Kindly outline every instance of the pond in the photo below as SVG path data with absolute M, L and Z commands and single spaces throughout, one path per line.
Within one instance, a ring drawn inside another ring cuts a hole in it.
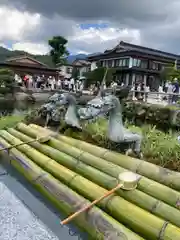
M 30 103 L 23 101 L 19 101 L 5 100 L 1 100 L 0 103 L 0 117 L 4 116 L 13 115 L 18 115 L 22 113 L 27 112 L 32 109 L 40 106 L 44 102 L 39 102 L 34 104 L 29 102 Z

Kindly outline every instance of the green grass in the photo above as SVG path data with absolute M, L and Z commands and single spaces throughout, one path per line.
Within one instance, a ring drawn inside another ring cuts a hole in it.
M 146 125 L 142 126 L 141 128 L 133 125 L 129 125 L 126 123 L 127 127 L 134 132 L 140 133 L 143 135 L 142 150 L 144 157 L 144 159 L 158 165 L 169 168 L 175 170 L 180 171 L 180 144 L 177 139 L 177 136 L 180 135 L 180 134 L 171 132 L 166 133 L 159 130 L 154 126 Z M 98 141 L 101 141 L 101 145 L 103 145 L 107 146 L 107 142 L 108 142 L 106 135 L 107 129 L 107 120 L 103 119 L 99 119 L 98 121 L 94 123 L 88 124 L 86 128 L 88 132 L 92 134 L 93 138 L 98 139 Z
M 14 116 L 9 116 L 1 117 L 0 120 L 0 130 L 3 129 L 10 127 L 14 127 L 17 123 L 23 121 L 25 117 L 25 115 L 12 115 Z

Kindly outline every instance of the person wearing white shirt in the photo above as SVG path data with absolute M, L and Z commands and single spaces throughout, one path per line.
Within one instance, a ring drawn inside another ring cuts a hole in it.
M 33 87 L 33 80 L 32 76 L 29 76 L 29 82 L 28 80 L 29 88 L 31 88 Z
M 163 88 L 160 84 L 158 91 L 159 93 L 163 93 Z M 158 94 L 158 101 L 161 101 L 163 96 L 162 94 Z
M 71 78 L 70 81 L 70 90 L 73 91 L 74 91 L 74 78 Z
M 57 83 L 58 89 L 61 89 L 62 87 L 61 79 L 59 79 Z
M 51 81 L 51 90 L 54 90 L 56 86 L 56 81 L 54 77 L 53 77 Z
M 65 90 L 68 90 L 69 88 L 69 82 L 67 78 L 66 80 L 65 78 L 64 83 Z

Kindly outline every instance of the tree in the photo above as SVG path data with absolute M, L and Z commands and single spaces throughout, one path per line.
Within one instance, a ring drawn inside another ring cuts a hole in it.
M 69 41 L 64 38 L 65 37 L 59 36 L 54 36 L 53 38 L 48 41 L 49 46 L 52 48 L 50 52 L 50 54 L 52 58 L 53 63 L 56 64 L 60 63 L 63 64 L 66 62 L 67 58 L 67 57 L 69 54 L 69 52 L 67 50 L 66 45 L 68 42 Z
M 79 77 L 80 73 L 78 68 L 77 67 L 73 67 L 72 74 L 72 78 L 77 79 Z
M 106 71 L 106 68 L 104 67 L 100 67 L 90 72 L 86 73 L 86 78 L 88 79 L 88 83 L 94 83 L 99 82 L 101 83 L 103 79 L 104 75 Z M 106 85 L 109 86 L 113 79 L 113 75 L 116 71 L 116 68 L 108 68 L 106 76 Z
M 173 65 L 168 65 L 170 66 L 166 66 L 161 72 L 161 79 L 164 81 L 169 81 L 173 82 L 173 81 L 176 77 L 180 83 L 180 70 L 175 68 Z
M 14 78 L 14 72 L 12 70 L 8 69 L 7 69 L 3 68 L 5 69 L 0 69 L 0 92 L 1 94 L 5 94 L 9 93 L 14 94 L 14 91 L 16 86 Z

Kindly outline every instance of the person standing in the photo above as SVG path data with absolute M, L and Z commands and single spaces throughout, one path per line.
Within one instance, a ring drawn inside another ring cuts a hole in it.
M 29 79 L 27 75 L 25 75 L 24 80 L 24 84 L 27 89 L 28 87 L 28 83 Z
M 74 82 L 75 84 L 74 78 L 71 78 L 70 81 L 70 86 L 72 93 L 74 90 Z
M 58 79 L 57 84 L 58 89 L 62 89 L 62 84 L 61 79 Z
M 66 80 L 65 78 L 64 83 L 65 90 L 68 90 L 69 88 L 69 82 L 67 78 Z
M 177 95 L 173 95 L 172 98 L 172 103 L 175 104 L 176 103 L 178 99 L 178 95 L 176 94 L 179 94 L 179 84 L 177 78 L 173 79 L 176 81 L 173 83 L 173 89 L 172 89 L 174 94 L 175 94 Z

